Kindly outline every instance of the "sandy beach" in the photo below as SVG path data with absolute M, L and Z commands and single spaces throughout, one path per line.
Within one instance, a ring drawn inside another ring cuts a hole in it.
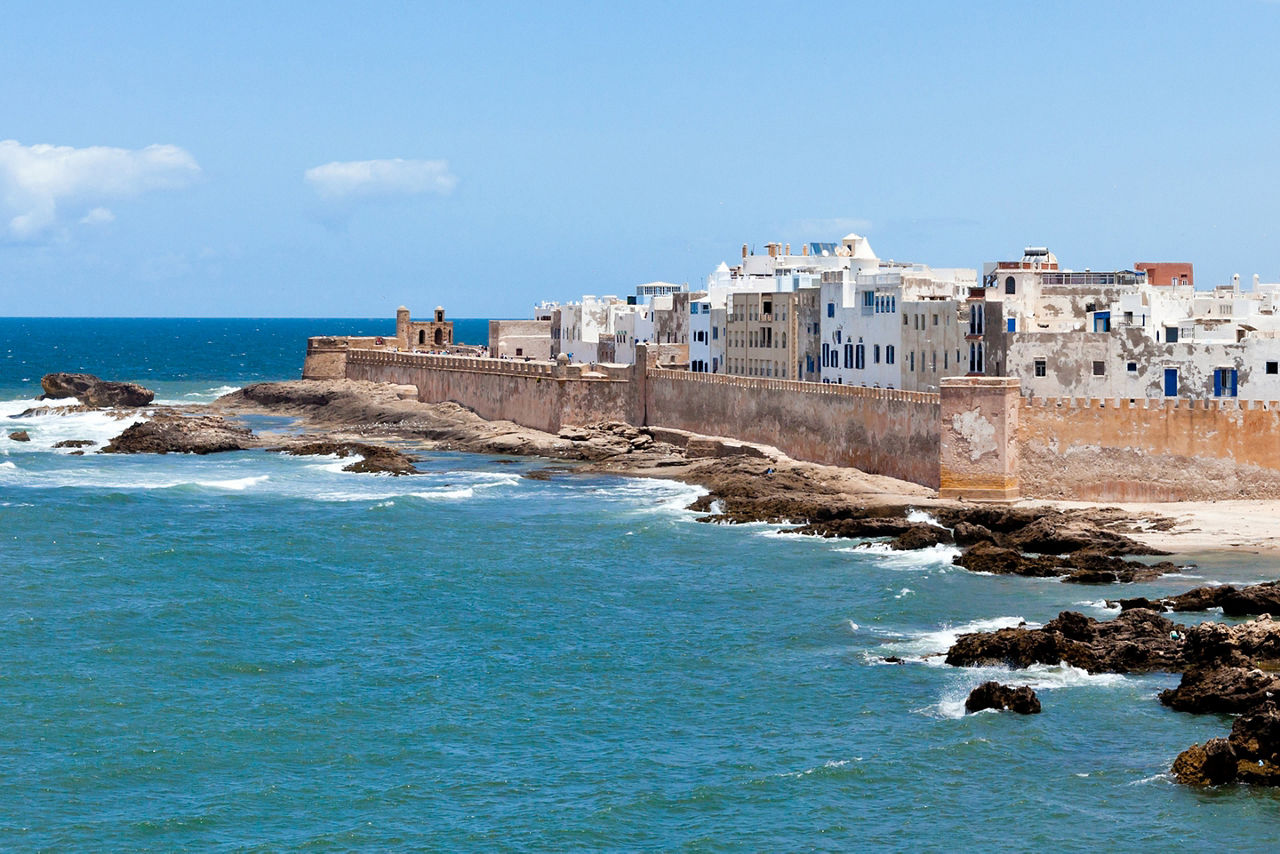
M 1080 509 L 1117 508 L 1135 519 L 1135 529 L 1129 534 L 1132 538 L 1150 546 L 1175 553 L 1199 553 L 1213 551 L 1251 552 L 1280 558 L 1280 500 L 1221 500 L 1165 503 L 1109 503 L 1029 501 L 1024 503 L 1030 506 L 1050 506 L 1065 509 Z M 1172 527 L 1152 526 L 1148 521 L 1163 516 L 1173 521 Z

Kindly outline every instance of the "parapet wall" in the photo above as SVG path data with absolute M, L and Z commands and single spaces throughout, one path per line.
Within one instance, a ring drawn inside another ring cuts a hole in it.
M 1151 399 L 1030 398 L 1022 400 L 1018 429 L 1023 494 L 1041 497 L 1063 497 L 1087 500 L 1138 500 L 1161 501 L 1234 496 L 1272 496 L 1280 486 L 1280 401 Z
M 632 366 L 601 366 L 595 371 L 586 371 L 579 365 L 560 367 L 544 362 L 529 362 L 351 349 L 346 356 L 346 378 L 417 386 L 419 400 L 435 403 L 453 401 L 471 409 L 487 420 L 508 420 L 527 427 L 554 433 L 565 424 L 586 424 L 604 421 L 622 421 L 638 425 L 642 414 Z
M 871 473 L 888 475 L 935 488 L 939 481 L 939 395 L 925 393 L 784 380 L 685 372 L 650 368 L 645 376 L 647 424 L 725 436 L 776 446 L 793 458 L 834 465 L 852 466 Z

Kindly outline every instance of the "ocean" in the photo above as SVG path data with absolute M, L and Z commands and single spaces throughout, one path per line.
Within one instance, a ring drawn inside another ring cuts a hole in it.
M 939 655 L 964 630 L 1047 621 L 1066 608 L 1106 618 L 1105 597 L 1174 593 L 1208 581 L 1249 582 L 1280 576 L 1280 565 L 1248 555 L 1206 555 L 1181 578 L 1106 588 L 972 574 L 951 565 L 952 548 L 893 554 L 875 544 L 789 536 L 776 525 L 708 526 L 686 509 L 699 490 L 682 484 L 560 472 L 546 481 L 521 477 L 545 460 L 424 453 L 420 477 L 345 474 L 340 461 L 249 452 L 210 456 L 73 456 L 53 443 L 75 437 L 104 442 L 127 424 L 98 413 L 11 418 L 34 405 L 43 372 L 78 369 L 149 385 L 163 401 L 202 402 L 249 382 L 297 378 L 308 334 L 386 334 L 392 320 L 0 320 L 0 764 L 0 849 L 163 850 L 198 848 L 281 850 L 1072 850 L 1157 848 L 1273 850 L 1280 794 L 1244 788 L 1198 791 L 1173 785 L 1166 773 L 1178 751 L 1228 731 L 1230 718 L 1172 713 L 1155 699 L 1177 676 L 1092 676 L 1068 667 L 953 669 Z M 1040 716 L 961 713 L 966 692 L 988 678 L 1035 686 L 1045 709 Z M 457 338 L 484 340 L 481 321 L 459 321 Z M 29 430 L 28 444 L 6 439 L 13 429 Z

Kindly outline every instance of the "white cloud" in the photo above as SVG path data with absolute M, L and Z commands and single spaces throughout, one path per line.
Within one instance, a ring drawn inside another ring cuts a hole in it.
M 107 208 L 94 207 L 94 202 L 134 196 L 147 191 L 177 189 L 188 186 L 199 176 L 201 169 L 190 153 L 174 145 L 153 145 L 137 150 L 98 146 L 79 148 L 41 144 L 26 146 L 14 140 L 2 140 L 0 144 L 0 235 L 20 240 L 36 239 L 59 222 L 60 209 L 70 207 L 81 211 L 93 207 L 84 217 L 84 223 L 101 224 L 115 217 Z
M 333 200 L 398 195 L 413 195 L 429 193 L 444 195 L 452 191 L 457 183 L 457 177 L 450 172 L 447 160 L 409 160 L 396 158 L 379 160 L 332 162 L 306 170 L 304 178 L 322 198 Z
M 95 207 L 86 214 L 80 221 L 81 224 L 90 225 L 104 225 L 113 222 L 116 218 L 114 214 L 110 209 L 103 207 Z

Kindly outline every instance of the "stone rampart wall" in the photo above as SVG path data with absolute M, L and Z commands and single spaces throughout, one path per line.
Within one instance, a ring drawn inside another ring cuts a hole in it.
M 530 362 L 360 350 L 352 350 L 347 354 L 346 378 L 412 385 L 418 388 L 418 399 L 425 402 L 457 402 L 489 420 L 509 420 L 521 425 L 555 434 L 563 424 L 586 424 L 604 421 L 639 423 L 641 415 L 632 366 L 599 366 L 595 372 L 578 365 L 565 366 L 563 376 L 557 375 L 558 367 L 546 362 Z
M 1162 399 L 1024 398 L 1020 407 L 1018 430 L 1023 495 L 1101 500 L 1178 500 L 1194 498 L 1271 495 L 1280 481 L 1280 401 L 1265 401 Z
M 647 424 L 725 436 L 776 446 L 794 458 L 835 465 L 852 466 L 871 473 L 883 474 L 933 487 L 939 484 L 939 394 L 782 380 L 650 369 L 645 378 Z

